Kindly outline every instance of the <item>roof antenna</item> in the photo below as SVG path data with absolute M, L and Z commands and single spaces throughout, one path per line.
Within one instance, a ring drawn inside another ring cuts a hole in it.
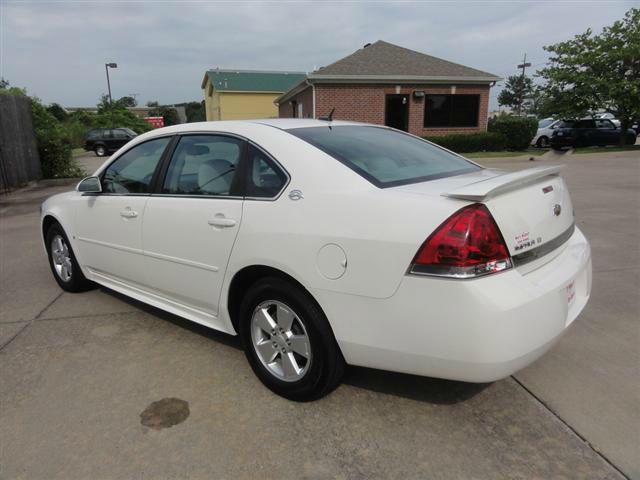
M 319 120 L 328 121 L 328 122 L 332 122 L 333 118 L 333 115 L 335 111 L 335 106 L 331 111 L 328 116 L 324 117 L 320 117 Z

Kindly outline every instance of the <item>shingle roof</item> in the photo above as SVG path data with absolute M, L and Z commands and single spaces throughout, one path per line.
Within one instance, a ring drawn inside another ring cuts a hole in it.
M 223 70 L 218 69 L 206 71 L 202 84 L 204 89 L 207 77 L 216 90 L 221 91 L 240 91 L 263 92 L 284 92 L 288 90 L 292 87 L 306 78 L 305 73 L 301 72 L 252 71 L 246 70 Z
M 490 73 L 468 67 L 441 59 L 379 40 L 327 66 L 314 71 L 309 75 L 310 79 L 320 79 L 325 76 L 347 77 L 358 76 L 398 77 L 434 77 L 468 79 L 498 79 L 499 77 Z

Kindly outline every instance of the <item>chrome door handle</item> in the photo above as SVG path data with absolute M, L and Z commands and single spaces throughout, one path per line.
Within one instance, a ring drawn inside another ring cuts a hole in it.
M 221 228 L 225 228 L 235 226 L 237 222 L 233 219 L 224 217 L 225 216 L 217 216 L 207 222 L 209 225 Z
M 120 212 L 120 216 L 124 218 L 134 218 L 138 216 L 138 212 L 134 211 L 130 209 L 126 209 Z

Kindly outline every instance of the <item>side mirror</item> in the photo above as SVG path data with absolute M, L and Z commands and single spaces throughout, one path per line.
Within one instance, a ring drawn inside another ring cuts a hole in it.
M 88 193 L 101 193 L 102 191 L 101 183 L 99 178 L 95 176 L 90 176 L 81 180 L 75 189 L 79 192 Z

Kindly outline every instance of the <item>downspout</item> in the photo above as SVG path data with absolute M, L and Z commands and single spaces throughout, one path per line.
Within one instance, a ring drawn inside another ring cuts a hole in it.
M 316 96 L 315 85 L 312 83 L 307 79 L 305 81 L 307 85 L 311 86 L 312 90 L 312 107 L 313 117 L 311 118 L 315 119 L 316 117 Z

